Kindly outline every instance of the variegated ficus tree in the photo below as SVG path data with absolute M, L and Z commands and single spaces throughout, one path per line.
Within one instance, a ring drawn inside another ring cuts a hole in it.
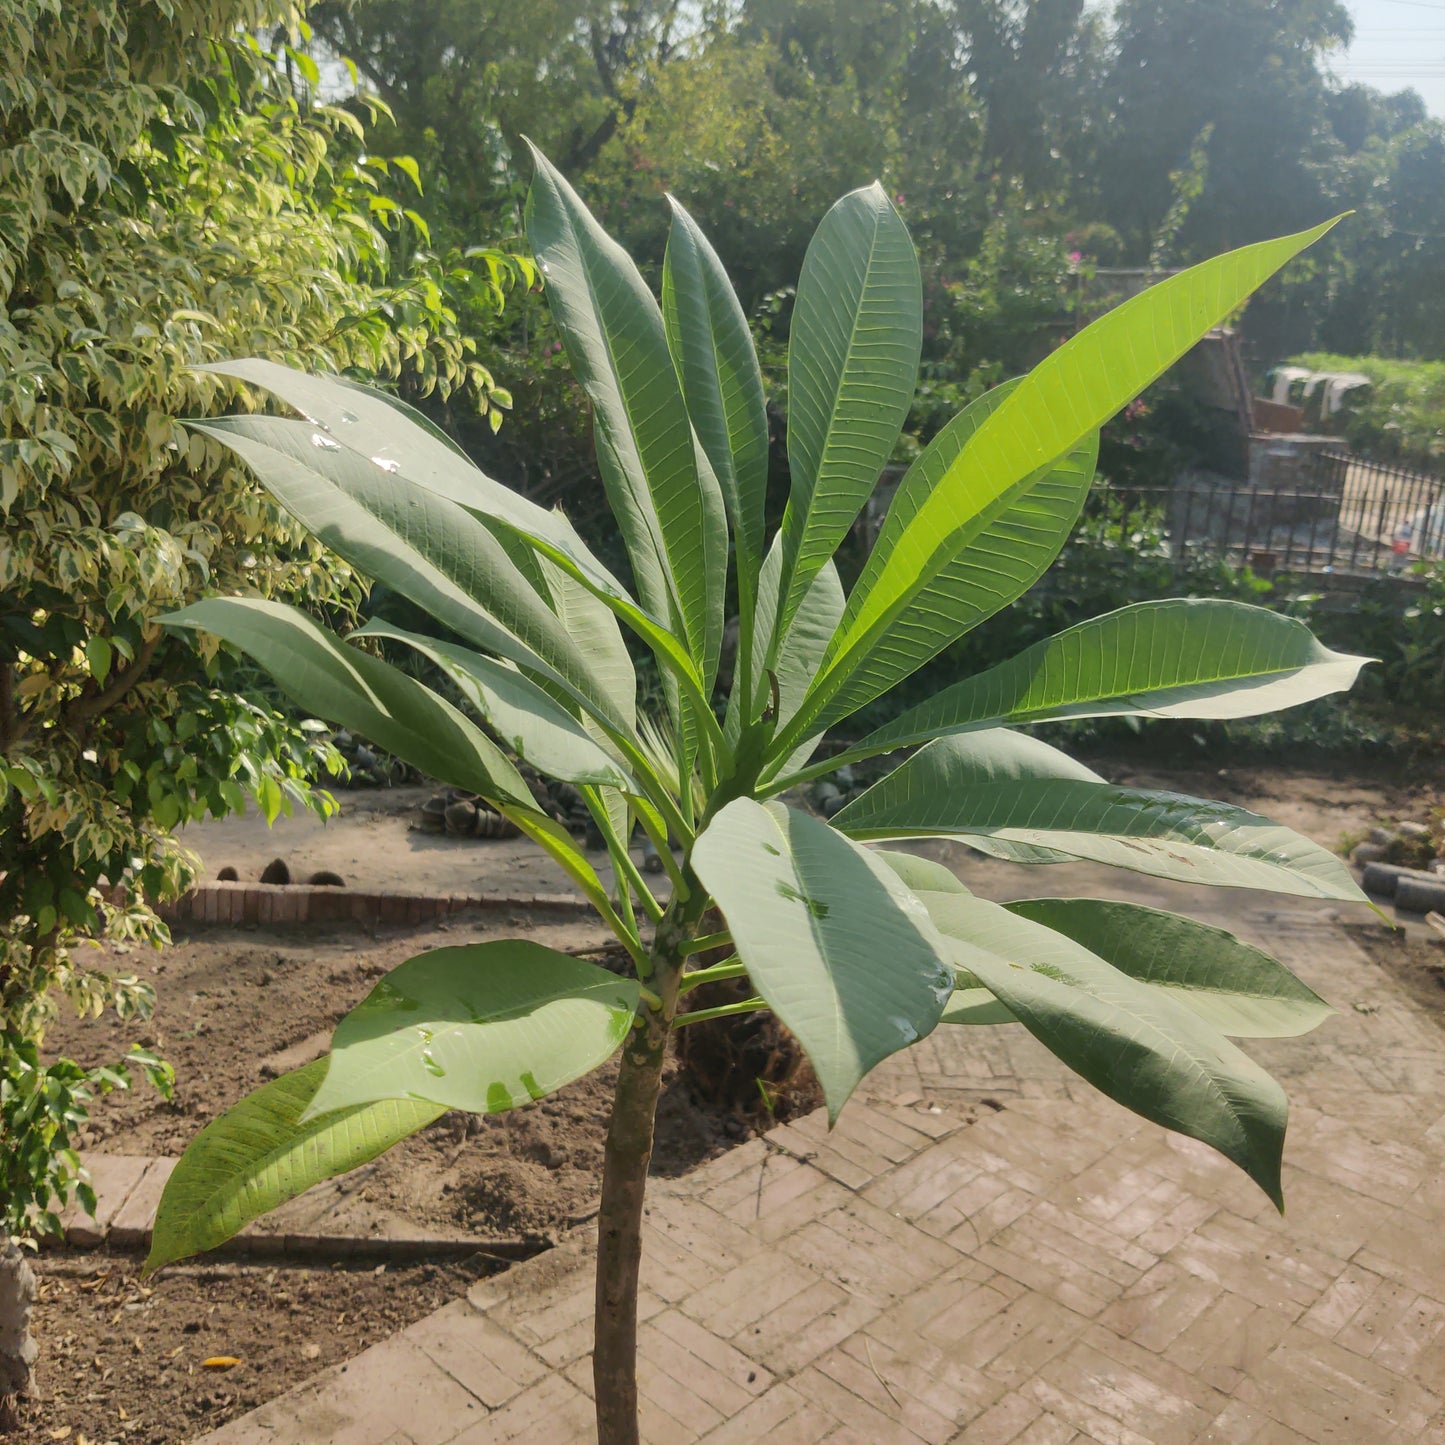
M 1077 334 L 1023 379 L 990 392 L 947 425 L 904 476 L 864 570 L 846 595 L 831 558 L 878 480 L 911 403 L 922 328 L 919 270 L 906 227 L 878 185 L 846 195 L 825 217 L 804 260 L 788 348 L 790 498 L 777 535 L 764 536 L 767 441 L 763 385 L 743 315 L 712 247 L 675 204 L 660 301 L 554 168 L 537 156 L 528 232 L 575 370 L 594 404 L 599 469 L 631 563 L 631 587 L 605 569 L 565 519 L 497 484 L 401 402 L 349 382 L 247 360 L 212 368 L 268 391 L 299 416 L 237 416 L 205 424 L 328 549 L 426 611 L 449 641 L 374 622 L 342 641 L 301 612 L 257 597 L 212 597 L 168 618 L 247 652 L 308 712 L 355 730 L 431 775 L 481 795 L 546 850 L 585 892 L 632 960 L 626 976 L 522 940 L 434 949 L 400 965 L 337 1027 L 330 1056 L 267 1085 L 201 1132 L 171 1177 L 155 1232 L 153 1267 L 216 1244 L 286 1196 L 365 1161 L 450 1109 L 496 1113 L 545 1096 L 622 1051 L 602 1181 L 594 1365 L 601 1441 L 636 1441 L 635 1308 L 645 1185 L 668 1035 L 718 1013 L 772 1009 L 809 1055 L 834 1118 L 867 1070 L 941 1025 L 1021 1024 L 1089 1082 L 1147 1118 L 1211 1144 L 1279 1201 L 1285 1094 L 1230 1038 L 1299 1034 L 1326 1016 L 1323 1002 L 1269 956 L 1213 927 L 1132 904 L 1044 898 L 1001 906 L 973 895 L 942 867 L 875 843 L 940 836 L 1021 864 L 1088 859 L 1167 879 L 1344 900 L 1361 897 L 1342 863 L 1318 845 L 1237 807 L 1114 785 L 1017 726 L 1094 715 L 1241 718 L 1349 687 L 1362 660 L 1326 651 L 1299 621 L 1228 601 L 1161 601 L 1084 622 L 916 705 L 823 763 L 810 761 L 824 736 L 1031 586 L 1058 554 L 1089 492 L 1099 426 L 1326 228 L 1245 248 L 1168 279 Z M 535 802 L 511 755 L 582 790 L 611 853 L 612 886 Z M 907 750 L 907 758 L 827 822 L 780 801 L 795 785 L 838 766 Z M 624 626 L 654 655 L 666 685 L 666 718 L 640 717 Z M 634 823 L 648 833 L 667 867 L 670 897 L 656 899 L 627 852 Z M 429 658 L 461 707 L 377 655 L 378 639 Z M 738 654 L 726 698 L 717 687 L 731 567 L 739 615 Z M 688 1006 L 703 982 L 746 976 L 754 997 L 717 1009 Z M 724 963 L 693 962 L 719 946 L 734 950 Z

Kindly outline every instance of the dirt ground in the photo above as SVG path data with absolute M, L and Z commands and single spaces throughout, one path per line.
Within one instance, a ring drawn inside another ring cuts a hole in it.
M 361 932 L 188 929 L 164 954 L 130 954 L 115 964 L 136 968 L 155 985 L 160 1005 L 145 1036 L 176 1068 L 176 1087 L 170 1102 L 145 1086 L 99 1101 L 82 1147 L 120 1154 L 178 1156 L 199 1129 L 261 1083 L 323 1051 L 333 1027 L 393 966 L 428 948 L 520 935 L 557 949 L 580 952 L 603 945 L 606 933 L 561 914 L 461 919 L 423 931 L 398 931 L 372 938 Z M 608 1066 L 529 1108 L 478 1120 L 451 1114 L 364 1168 L 367 1199 L 427 1227 L 492 1239 L 544 1240 L 586 1217 L 594 1206 L 606 1116 L 616 1066 Z M 664 1173 L 681 1171 L 714 1154 L 744 1130 L 686 1096 L 686 1085 L 673 1079 L 661 1107 L 657 1169 Z M 126 1029 L 113 1019 L 83 1022 L 64 1019 L 46 1041 L 55 1050 L 93 1063 L 124 1050 Z
M 1394 979 L 1406 987 L 1423 1014 L 1445 1027 L 1445 940 L 1427 929 L 1392 930 L 1378 924 L 1351 925 L 1346 930 L 1373 962 L 1389 972 Z
M 1375 824 L 1411 819 L 1425 820 L 1433 809 L 1445 803 L 1445 775 L 1438 765 L 1425 766 L 1383 761 L 1353 764 L 1347 772 L 1285 767 L 1276 761 L 1219 766 L 1172 766 L 1167 760 L 1147 755 L 1137 759 L 1117 754 L 1083 759 L 1111 782 L 1176 792 L 1231 803 L 1261 814 L 1330 848 L 1338 848 L 1344 839 L 1357 839 Z
M 274 1396 L 462 1292 L 477 1274 L 456 1264 L 328 1269 L 225 1263 L 173 1267 L 142 1286 L 135 1259 L 65 1253 L 41 1257 L 40 1384 L 48 1399 L 30 1413 L 28 1440 L 185 1441 Z M 99 965 L 152 980 L 160 998 L 156 1018 L 138 1034 L 175 1064 L 178 1083 L 171 1103 L 144 1089 L 98 1102 L 83 1147 L 113 1153 L 178 1155 L 199 1128 L 267 1078 L 320 1053 L 336 1021 L 390 968 L 426 948 L 519 935 L 574 953 L 600 947 L 607 935 L 572 913 L 478 914 L 422 931 L 188 929 L 163 954 L 109 949 Z M 609 1067 L 526 1110 L 478 1121 L 450 1115 L 368 1167 L 360 1186 L 376 1204 L 433 1229 L 542 1243 L 594 1213 L 612 1071 Z M 411 831 L 413 811 L 428 789 L 342 795 L 343 815 L 325 826 L 310 820 L 284 820 L 272 831 L 254 817 L 190 830 L 210 876 L 227 863 L 253 878 L 272 857 L 286 857 L 294 872 L 331 867 L 355 885 L 429 891 L 547 890 L 565 887 L 525 845 L 451 841 Z M 1424 816 L 1444 798 L 1437 781 L 1385 767 L 1344 776 L 1266 766 L 1168 768 L 1160 760 L 1113 755 L 1088 761 L 1109 779 L 1240 803 L 1332 846 L 1380 821 Z M 656 1172 L 684 1172 L 750 1132 L 749 1122 L 724 1105 L 701 1105 L 686 1079 L 673 1073 L 661 1108 Z M 1400 941 L 1378 926 L 1356 930 L 1372 959 L 1411 976 L 1438 1009 L 1445 951 L 1421 939 Z M 115 1057 L 135 1035 L 115 1021 L 62 1020 L 48 1044 L 88 1063 Z M 215 1355 L 236 1355 L 243 1363 L 221 1374 L 200 1363 Z
M 462 1294 L 479 1276 L 472 1267 L 426 1263 L 399 1267 L 301 1268 L 226 1264 L 172 1267 L 143 1283 L 137 1258 L 98 1254 L 42 1259 L 36 1331 L 42 1352 L 38 1378 L 45 1397 L 26 1407 L 19 1439 L 28 1445 L 61 1440 L 73 1445 L 178 1445 L 247 1412 L 320 1369 L 344 1360 Z M 232 1357 L 240 1362 L 226 1370 L 207 1369 L 204 1360 Z
M 39 1383 L 46 1400 L 27 1417 L 28 1440 L 178 1442 L 215 1427 L 436 1308 L 476 1279 L 475 1270 L 435 1262 L 385 1271 L 234 1264 L 170 1267 L 142 1288 L 137 1259 L 66 1253 L 40 1257 Z M 380 975 L 424 948 L 520 935 L 579 952 L 603 943 L 604 934 L 569 915 L 512 917 L 483 915 L 423 931 L 368 936 L 356 931 L 190 930 L 165 952 L 110 956 L 107 965 L 137 970 L 157 987 L 159 1009 L 145 1036 L 176 1066 L 177 1083 L 170 1103 L 145 1087 L 99 1101 L 83 1145 L 109 1153 L 178 1155 L 201 1127 L 271 1075 L 320 1049 L 339 1017 L 362 999 Z M 616 1066 L 610 1065 L 530 1108 L 482 1120 L 449 1115 L 352 1176 L 373 1205 L 440 1232 L 544 1243 L 595 1213 L 607 1111 Z M 726 1110 L 701 1103 L 673 1071 L 660 1110 L 656 1172 L 671 1175 L 692 1167 L 748 1134 L 746 1123 Z M 57 1051 L 95 1062 L 123 1051 L 131 1036 L 116 1022 L 65 1019 L 47 1041 Z M 200 1361 L 214 1355 L 238 1355 L 243 1363 L 224 1374 L 201 1369 Z

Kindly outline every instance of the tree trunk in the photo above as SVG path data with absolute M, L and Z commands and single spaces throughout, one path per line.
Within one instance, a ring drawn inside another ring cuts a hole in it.
M 651 956 L 652 974 L 645 984 L 657 997 L 657 1003 L 642 1002 L 624 1047 L 605 1150 L 596 1281 L 593 1375 L 599 1445 L 638 1445 L 636 1361 L 637 1357 L 637 1296 L 645 1189 L 654 1138 L 655 1116 L 670 1026 L 676 1010 L 685 943 L 691 939 L 706 898 L 694 883 L 693 901 L 671 905 L 659 924 Z
M 0 1434 L 18 1429 L 18 1398 L 31 1392 L 31 1369 L 38 1349 L 30 1335 L 31 1310 L 36 1294 L 36 1282 L 25 1254 L 0 1228 Z

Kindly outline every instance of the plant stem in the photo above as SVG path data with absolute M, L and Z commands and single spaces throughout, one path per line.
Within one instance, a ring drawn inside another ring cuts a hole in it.
M 707 906 L 707 894 L 693 879 L 685 895 L 672 901 L 658 926 L 651 954 L 649 985 L 657 1004 L 641 1003 L 623 1049 L 605 1151 L 599 1226 L 593 1366 L 598 1445 L 638 1445 L 636 1362 L 637 1292 L 641 1254 L 643 1209 L 667 1039 L 677 1007 L 685 946 Z
M 672 1023 L 674 1029 L 709 1019 L 724 1017 L 758 1011 L 769 1007 L 759 995 L 749 999 L 735 1003 L 698 1010 L 677 1015 Z
M 685 946 L 684 951 L 685 956 L 692 956 L 718 947 L 729 946 L 733 943 L 732 935 L 727 929 L 713 934 L 700 935 Z
M 742 976 L 746 973 L 746 966 L 738 960 L 737 955 L 733 955 L 730 959 L 704 969 L 699 969 L 684 975 L 680 989 L 681 994 L 685 995 L 701 985 Z
M 609 840 L 609 847 L 614 849 L 614 868 L 620 870 L 620 877 L 627 881 L 653 924 L 660 922 L 664 910 L 647 885 L 625 845 L 619 844 L 614 846 Z

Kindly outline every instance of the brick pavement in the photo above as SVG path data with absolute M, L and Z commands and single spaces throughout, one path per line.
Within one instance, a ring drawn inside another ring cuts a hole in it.
M 1068 1075 L 1018 1028 L 942 1030 L 871 1075 L 830 1136 L 818 1114 L 751 1142 L 679 1181 L 654 1181 L 644 1273 L 641 1382 L 645 1436 L 653 1445 L 961 1441 L 971 1445 L 1138 1445 L 1445 1442 L 1445 1015 L 1430 1017 L 1317 911 L 1267 912 L 1236 903 L 1231 923 L 1265 943 L 1338 1006 L 1339 1015 L 1310 1037 L 1248 1046 L 1285 1084 L 1295 1104 L 1285 1164 L 1286 1219 L 1236 1171 L 1205 1149 L 1137 1119 Z M 590 1439 L 591 1242 L 585 1235 L 517 1269 L 206 1439 L 209 1445 L 548 1445 Z

